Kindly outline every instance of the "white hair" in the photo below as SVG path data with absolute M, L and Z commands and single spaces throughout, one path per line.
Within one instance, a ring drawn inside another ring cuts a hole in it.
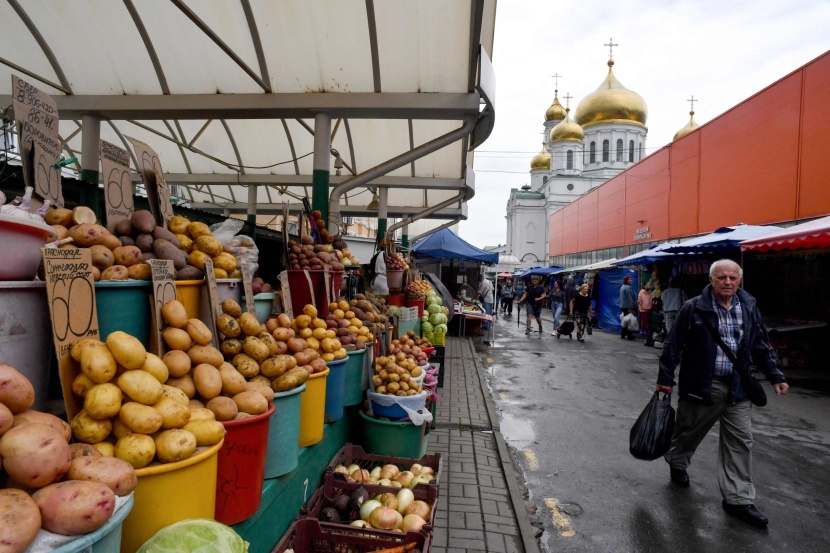
M 739 264 L 733 260 L 727 259 L 721 259 L 712 263 L 710 267 L 709 274 L 710 278 L 714 278 L 717 271 L 719 267 L 727 265 L 737 267 L 740 279 L 743 277 L 743 271 Z

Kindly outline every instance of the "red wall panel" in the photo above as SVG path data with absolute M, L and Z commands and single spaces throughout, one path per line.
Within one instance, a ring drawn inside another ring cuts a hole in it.
M 624 172 L 596 189 L 598 195 L 597 212 L 597 250 L 617 246 L 625 242 L 625 188 L 626 176 Z
M 580 198 L 579 206 L 577 247 L 579 251 L 589 251 L 597 249 L 597 203 L 598 193 L 595 189 Z
M 561 255 L 563 252 L 562 240 L 563 220 L 564 210 L 560 209 L 552 214 L 549 223 L 549 255 L 552 256 Z
M 670 148 L 670 163 L 671 183 L 668 202 L 669 218 L 669 237 L 678 237 L 698 234 L 698 197 L 700 138 L 700 132 L 694 132 L 672 144 Z
M 651 236 L 637 241 L 665 240 L 668 236 L 668 206 L 669 186 L 670 182 L 668 165 L 669 159 L 669 149 L 662 149 L 642 161 L 627 171 L 626 188 L 625 243 L 632 243 L 637 230 L 646 227 Z
M 568 253 L 580 251 L 577 247 L 578 227 L 578 201 L 569 205 L 562 209 L 563 213 L 562 247 L 564 252 Z
M 830 210 L 830 147 L 830 109 L 828 109 L 828 91 L 830 91 L 830 55 L 826 55 L 804 69 L 804 91 L 801 138 L 802 142 L 800 184 L 797 219 L 828 214 Z

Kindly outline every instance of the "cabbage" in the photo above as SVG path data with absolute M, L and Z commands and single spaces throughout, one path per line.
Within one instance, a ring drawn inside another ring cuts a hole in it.
M 433 325 L 447 324 L 447 316 L 442 313 L 435 313 L 430 316 L 429 322 Z
M 173 524 L 162 529 L 140 547 L 137 553 L 246 553 L 249 545 L 229 527 L 215 521 L 206 519 L 190 519 Z
M 427 322 L 422 322 L 421 327 L 422 332 L 424 333 L 428 333 L 433 332 L 433 326 L 431 323 Z
M 429 320 L 429 316 L 428 314 L 424 314 L 421 318 L 422 323 L 427 323 Z
M 427 305 L 430 305 L 435 304 L 440 306 L 442 303 L 441 297 L 434 293 L 434 292 L 430 292 L 434 295 L 431 296 L 427 295 L 426 301 Z
M 446 324 L 440 324 L 434 327 L 434 332 L 440 334 L 446 334 L 448 330 L 448 329 Z
M 427 307 L 427 311 L 431 314 L 437 314 L 442 312 L 442 307 L 439 305 L 432 303 L 434 304 L 429 304 Z
M 436 291 L 433 289 L 428 291 L 426 297 L 429 298 L 435 297 L 438 295 Z
M 394 305 L 388 307 L 388 313 L 391 315 L 398 311 L 399 307 Z

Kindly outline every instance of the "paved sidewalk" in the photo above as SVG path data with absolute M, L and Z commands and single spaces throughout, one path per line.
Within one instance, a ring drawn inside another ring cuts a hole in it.
M 432 548 L 433 553 L 493 552 L 504 553 L 516 552 L 538 553 L 538 547 L 525 509 L 516 474 L 503 438 L 498 429 L 498 418 L 495 414 L 494 404 L 483 378 L 478 360 L 470 339 L 448 337 L 445 358 L 444 386 L 438 389 L 438 408 L 435 428 L 430 432 L 429 450 L 440 452 L 444 458 L 444 475 Z

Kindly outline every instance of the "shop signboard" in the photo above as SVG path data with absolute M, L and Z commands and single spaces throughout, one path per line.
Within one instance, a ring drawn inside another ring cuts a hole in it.
M 165 179 L 158 154 L 148 145 L 134 138 L 126 137 L 133 145 L 138 163 L 140 172 L 147 194 L 151 210 L 158 225 L 167 228 L 170 220 L 174 215 L 170 195 L 169 187 Z
M 218 287 L 214 270 L 213 260 L 208 257 L 205 260 L 205 265 L 204 269 L 208 295 L 209 313 L 212 321 L 209 327 L 213 330 L 214 338 L 220 336 L 217 321 L 218 317 L 221 312 L 219 297 Z
M 161 358 L 168 349 L 162 338 L 162 331 L 164 327 L 164 320 L 162 316 L 162 308 L 166 303 L 177 299 L 175 280 L 176 271 L 172 260 L 152 259 L 148 261 L 151 267 L 152 291 L 152 299 L 153 305 L 151 311 L 152 330 L 150 350 Z
M 256 315 L 255 304 L 253 299 L 252 282 L 252 277 L 249 268 L 246 264 L 242 264 L 242 277 L 243 287 L 247 311 L 252 315 Z
M 129 164 L 130 160 L 128 151 L 102 139 L 99 148 L 104 188 L 106 216 L 106 228 L 115 235 L 115 226 L 121 221 L 131 217 L 134 210 L 133 194 Z

